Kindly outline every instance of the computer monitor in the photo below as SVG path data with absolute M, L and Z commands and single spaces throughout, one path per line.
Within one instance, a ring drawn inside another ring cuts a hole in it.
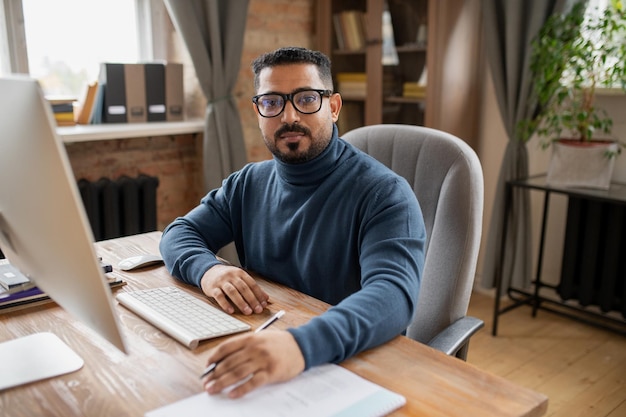
M 93 237 L 64 146 L 56 131 L 52 111 L 37 81 L 26 76 L 14 75 L 0 78 L 0 248 L 10 263 L 17 268 L 64 309 L 98 333 L 121 351 L 126 352 L 110 290 L 95 251 Z M 14 348 L 24 350 L 24 343 L 13 340 L 1 344 L 3 353 Z M 36 370 L 22 369 L 25 373 L 33 372 L 37 374 Z M 48 348 L 40 345 L 40 351 Z M 2 356 L 3 364 L 8 358 Z

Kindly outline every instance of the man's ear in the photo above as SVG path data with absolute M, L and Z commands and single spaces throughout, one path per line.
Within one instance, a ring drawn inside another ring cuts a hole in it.
M 331 111 L 331 114 L 333 122 L 337 122 L 341 108 L 342 108 L 342 99 L 340 94 L 338 93 L 333 93 L 329 98 L 329 103 Z

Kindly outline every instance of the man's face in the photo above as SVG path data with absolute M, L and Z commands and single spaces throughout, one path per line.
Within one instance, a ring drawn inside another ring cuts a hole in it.
M 280 160 L 289 163 L 300 163 L 308 161 L 319 155 L 328 145 L 332 137 L 333 123 L 337 121 L 341 105 L 341 99 L 339 94 L 334 94 L 329 97 L 323 97 L 320 111 L 312 114 L 303 114 L 296 110 L 290 101 L 286 101 L 284 111 L 275 117 L 267 118 L 260 115 L 256 106 L 253 106 L 257 115 L 260 129 L 265 143 L 269 150 Z M 256 94 L 279 93 L 288 94 L 297 90 L 308 89 L 322 90 L 326 89 L 319 76 L 316 66 L 311 64 L 292 64 L 277 66 L 263 69 L 259 75 L 259 88 Z

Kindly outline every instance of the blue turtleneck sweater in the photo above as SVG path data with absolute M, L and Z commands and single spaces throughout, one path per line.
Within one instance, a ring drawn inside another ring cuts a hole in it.
M 416 305 L 423 266 L 426 234 L 420 209 L 414 193 L 406 181 L 377 161 L 339 138 L 335 127 L 332 140 L 326 150 L 313 160 L 302 164 L 287 164 L 276 159 L 249 164 L 223 181 L 222 187 L 208 193 L 197 207 L 185 216 L 178 218 L 165 229 L 160 246 L 166 265 L 173 276 L 198 287 L 205 271 L 219 262 L 213 254 L 230 242 L 235 241 L 241 267 L 334 305 L 328 311 L 299 327 L 289 329 L 302 351 L 307 368 L 329 362 L 340 362 L 364 350 L 386 342 L 404 331 L 412 318 Z

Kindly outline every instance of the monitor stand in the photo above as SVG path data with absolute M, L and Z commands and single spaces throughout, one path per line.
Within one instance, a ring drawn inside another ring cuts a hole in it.
M 2 362 L 2 372 L 0 372 L 0 391 L 20 385 L 77 371 L 83 366 L 84 362 L 78 355 L 54 334 L 47 332 L 41 332 L 0 343 L 0 358 Z

